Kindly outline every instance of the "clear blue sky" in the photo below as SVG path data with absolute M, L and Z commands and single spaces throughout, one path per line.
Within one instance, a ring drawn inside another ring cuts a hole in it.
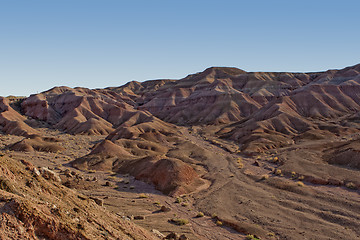
M 79 86 L 93 88 L 122 85 L 131 80 L 143 81 L 148 79 L 171 78 L 181 78 L 191 73 L 199 72 L 210 66 L 233 66 L 249 71 L 315 71 L 344 67 L 360 63 L 360 0 L 305 0 L 299 1 L 281 0 L 217 0 L 183 0 L 179 1 L 163 0 L 0 0 L 0 95 L 26 95 L 43 91 L 55 86 L 65 85 L 72 87 Z

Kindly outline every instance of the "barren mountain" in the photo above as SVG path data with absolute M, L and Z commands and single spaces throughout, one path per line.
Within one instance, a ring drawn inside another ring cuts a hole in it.
M 59 212 L 68 212 L 65 202 L 71 206 L 76 203 L 60 194 L 71 187 L 71 194 L 83 194 L 89 197 L 95 195 L 106 203 L 102 214 L 95 205 L 83 210 L 83 205 L 75 207 L 86 216 L 104 214 L 99 220 L 86 223 L 85 230 L 76 233 L 74 228 L 64 223 L 66 216 L 41 217 L 41 221 L 52 221 L 57 227 L 46 230 L 49 240 L 61 233 L 73 238 L 104 239 L 120 236 L 125 232 L 134 239 L 150 239 L 148 232 L 132 224 L 133 219 L 124 213 L 119 215 L 128 219 L 126 225 L 112 213 L 124 211 L 131 215 L 140 211 L 142 215 L 136 218 L 139 225 L 148 230 L 158 229 L 151 237 L 173 234 L 185 234 L 188 239 L 310 239 L 360 239 L 360 172 L 360 64 L 345 69 L 310 73 L 262 72 L 248 72 L 235 68 L 213 67 L 179 80 L 154 80 L 143 82 L 129 82 L 123 86 L 98 89 L 59 87 L 22 99 L 0 98 L 0 122 L 2 154 L 22 170 L 20 162 L 30 156 L 29 164 L 55 168 L 54 172 L 61 175 L 63 181 L 49 187 L 59 201 Z M 22 182 L 31 178 L 27 170 L 6 171 L 24 187 L 14 199 L 19 202 L 28 195 L 35 199 L 38 189 L 28 190 Z M 33 229 L 26 232 L 28 239 L 41 238 L 44 234 L 17 215 L 8 216 L 15 225 Z M 104 235 L 93 227 L 101 221 L 103 225 L 117 223 Z M 2 230 L 17 235 L 20 230 L 9 230 L 10 224 L 1 224 Z M 95 175 L 84 179 L 73 175 L 72 171 Z M 11 199 L 4 186 L 0 192 L 4 199 Z M 2 211 L 10 214 L 7 202 Z M 105 184 L 97 184 L 101 180 Z

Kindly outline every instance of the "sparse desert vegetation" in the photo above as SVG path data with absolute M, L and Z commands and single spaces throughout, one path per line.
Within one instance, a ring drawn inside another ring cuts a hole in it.
M 175 224 L 180 226 L 185 225 L 189 223 L 189 220 L 187 219 L 180 219 L 174 218 L 169 221 Z
M 148 198 L 148 195 L 147 195 L 143 193 L 142 193 L 138 195 L 138 198 L 142 199 L 147 198 Z
M 219 220 L 217 220 L 216 223 L 217 226 L 222 226 L 223 224 L 223 222 Z
M 200 218 L 198 217 L 204 217 L 205 216 L 203 212 L 198 212 L 196 216 L 196 217 Z
M 280 176 L 282 173 L 281 169 L 276 169 L 274 172 L 274 174 Z
M 261 176 L 261 180 L 265 180 L 269 179 L 269 175 L 265 174 Z
M 358 189 L 357 188 L 355 184 L 351 182 L 348 182 L 346 185 L 347 188 L 354 190 Z
M 248 234 L 246 237 L 246 239 L 251 240 L 260 240 L 260 239 L 251 234 Z
M 301 187 L 305 186 L 303 182 L 299 181 L 298 180 L 297 185 Z

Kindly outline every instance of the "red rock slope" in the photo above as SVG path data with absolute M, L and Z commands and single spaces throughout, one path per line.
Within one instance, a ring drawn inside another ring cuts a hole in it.
M 8 134 L 23 136 L 28 136 L 32 134 L 38 134 L 38 131 L 37 131 L 31 127 L 26 123 L 27 118 L 23 116 L 12 108 L 9 104 L 9 100 L 3 97 L 0 97 L 0 130 L 5 133 Z
M 130 99 L 119 94 L 105 90 L 92 90 L 81 88 L 72 89 L 65 87 L 57 87 L 40 94 L 32 95 L 22 103 L 22 108 L 25 114 L 36 119 L 48 122 L 57 128 L 72 134 L 89 134 L 104 135 L 108 134 L 114 130 L 114 126 L 118 125 L 123 119 L 134 114 L 134 110 L 127 102 L 131 103 Z

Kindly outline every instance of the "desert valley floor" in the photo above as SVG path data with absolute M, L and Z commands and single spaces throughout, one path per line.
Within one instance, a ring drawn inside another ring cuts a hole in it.
M 179 80 L 154 80 L 141 83 L 130 82 L 124 86 L 98 89 L 59 87 L 25 98 L 12 97 L 0 98 L 0 230 L 4 239 L 160 239 L 166 236 L 171 239 L 317 239 L 360 239 L 360 64 L 345 69 L 314 73 L 252 73 L 234 68 L 210 68 Z

